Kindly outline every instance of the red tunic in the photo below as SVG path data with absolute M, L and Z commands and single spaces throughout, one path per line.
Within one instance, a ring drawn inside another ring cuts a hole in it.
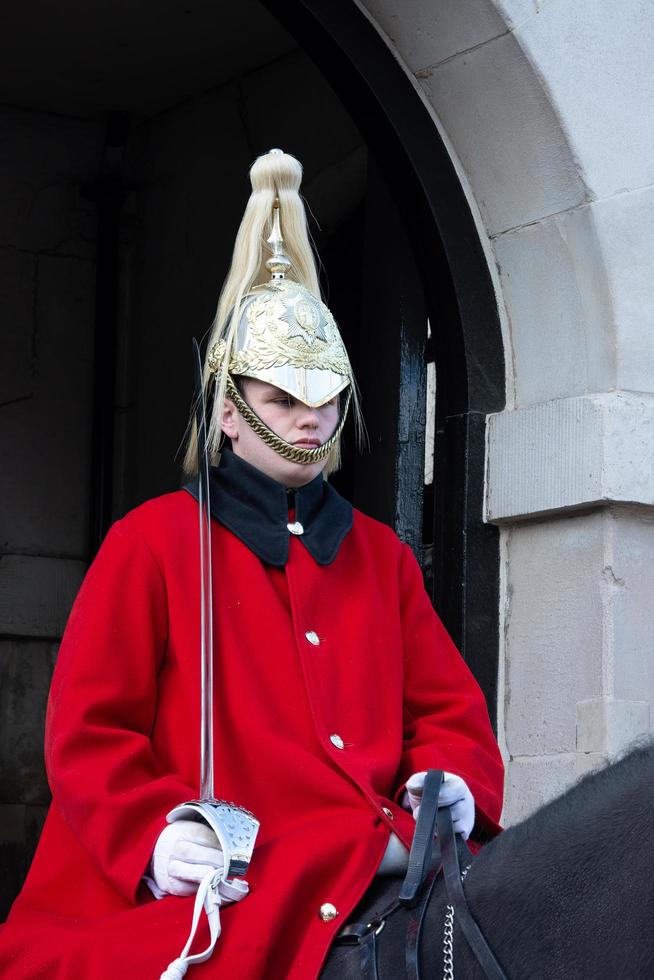
M 463 776 L 475 797 L 479 824 L 494 833 L 501 810 L 502 765 L 481 692 L 430 605 L 415 558 L 390 529 L 355 511 L 353 524 L 331 565 L 318 565 L 298 538 L 291 538 L 289 560 L 283 569 L 266 565 L 226 528 L 212 521 L 216 627 L 216 793 L 252 809 L 262 825 L 248 876 L 251 892 L 241 903 L 222 910 L 223 933 L 209 962 L 189 969 L 189 979 L 237 975 L 242 980 L 308 980 L 317 976 L 333 938 L 374 877 L 392 829 L 409 847 L 415 823 L 396 803 L 406 778 L 415 771 L 437 766 Z M 189 929 L 193 899 L 169 897 L 156 902 L 141 880 L 169 809 L 198 794 L 199 716 L 199 581 L 197 561 L 197 504 L 182 491 L 145 503 L 113 526 L 86 578 L 69 619 L 53 681 L 47 717 L 46 762 L 54 799 L 29 876 L 0 935 L 0 976 L 9 980 L 114 980 L 118 978 L 155 980 L 182 948 Z M 326 901 L 340 913 L 334 921 L 324 922 L 317 913 Z M 329 740 L 338 734 L 345 744 L 341 750 Z M 320 637 L 318 646 L 306 638 L 311 630 Z M 194 950 L 207 940 L 203 927 Z

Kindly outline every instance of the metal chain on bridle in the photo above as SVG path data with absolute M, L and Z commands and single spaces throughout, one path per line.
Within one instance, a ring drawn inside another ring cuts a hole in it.
M 435 823 L 437 828 L 437 836 L 440 847 L 443 875 L 448 902 L 444 934 L 444 971 L 450 970 L 450 974 L 444 973 L 446 980 L 453 980 L 454 975 L 453 952 L 453 934 L 455 915 L 471 951 L 474 955 L 488 980 L 508 980 L 473 916 L 463 890 L 463 880 L 467 874 L 468 868 L 461 874 L 455 836 L 449 807 L 443 807 L 430 814 L 432 832 Z M 423 801 L 428 782 L 433 772 L 439 786 L 443 776 L 438 771 L 430 770 L 426 776 L 423 791 Z M 423 815 L 421 806 L 420 819 Z
M 443 980 L 455 980 L 454 973 L 454 960 L 453 937 L 455 910 L 453 905 L 449 904 L 446 907 L 446 911 L 444 927 L 443 952 L 444 963 L 443 966 Z M 464 869 L 461 875 L 461 881 L 463 882 L 470 868 L 470 865 Z
M 448 904 L 446 907 L 446 912 L 444 928 L 443 953 L 443 980 L 454 980 L 453 940 L 454 912 L 454 907 Z

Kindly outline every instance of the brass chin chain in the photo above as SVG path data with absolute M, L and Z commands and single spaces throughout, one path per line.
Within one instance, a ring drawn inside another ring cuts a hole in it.
M 308 464 L 319 462 L 325 459 L 336 445 L 342 431 L 346 418 L 351 398 L 351 390 L 348 390 L 345 405 L 337 427 L 332 436 L 321 445 L 311 449 L 296 446 L 283 440 L 268 427 L 251 408 L 241 396 L 230 375 L 227 375 L 226 395 L 233 403 L 242 417 L 259 438 L 268 446 L 285 459 L 295 463 Z

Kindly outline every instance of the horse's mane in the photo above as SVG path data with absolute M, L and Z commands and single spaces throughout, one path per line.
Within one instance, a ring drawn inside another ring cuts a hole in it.
M 492 947 L 514 968 L 509 976 L 563 978 L 644 977 L 654 975 L 654 942 L 643 938 L 643 931 L 654 937 L 649 920 L 651 905 L 651 881 L 654 874 L 654 742 L 648 740 L 608 767 L 588 775 L 568 791 L 504 833 L 484 848 L 470 870 L 465 885 L 470 905 Z M 630 967 L 621 972 L 613 956 L 629 947 Z

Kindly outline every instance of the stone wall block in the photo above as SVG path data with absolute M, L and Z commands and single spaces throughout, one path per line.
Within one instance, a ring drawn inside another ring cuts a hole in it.
M 647 701 L 624 701 L 606 698 L 585 700 L 577 704 L 577 752 L 585 754 L 603 754 L 609 757 L 615 757 L 645 735 L 650 732 L 651 716 L 651 704 Z
M 619 391 L 596 398 L 596 402 L 601 411 L 602 437 L 602 498 L 606 500 L 654 506 L 654 395 Z
M 396 47 L 407 67 L 414 72 L 433 66 L 456 54 L 481 44 L 507 31 L 507 24 L 490 0 L 442 0 L 437 5 L 429 0 L 407 0 L 400 6 L 396 0 L 364 0 L 362 5 L 383 31 L 392 45 Z
M 50 797 L 44 766 L 43 749 L 45 712 L 52 671 L 56 657 L 57 646 L 51 643 L 34 641 L 1 641 L 0 646 L 0 804 L 14 803 L 47 805 Z
M 493 0 L 494 5 L 505 21 L 508 26 L 513 29 L 539 13 L 542 7 L 549 0 Z
M 87 566 L 82 561 L 15 555 L 0 556 L 0 634 L 29 637 L 57 638 L 62 635 L 72 604 L 82 582 Z
M 654 25 L 651 0 L 625 0 L 618 6 L 593 0 L 546 0 L 537 17 L 532 17 L 516 31 L 517 39 L 541 77 L 545 78 L 549 94 L 566 134 L 591 198 L 602 198 L 654 183 L 654 156 L 650 150 L 654 129 L 654 74 L 651 69 L 651 52 L 654 39 Z
M 576 749 L 576 703 L 601 694 L 602 660 L 604 634 L 602 597 L 599 580 L 604 554 L 604 516 L 598 513 L 514 526 L 506 536 L 507 586 L 510 603 L 505 619 L 505 698 L 504 715 L 506 747 L 511 757 L 533 756 L 574 753 Z
M 488 232 L 491 236 L 582 204 L 586 199 L 586 191 L 570 152 L 566 136 L 541 82 L 512 34 L 505 34 L 479 47 L 455 57 L 421 76 L 419 80 L 467 175 Z
M 587 753 L 578 753 L 576 757 L 576 774 L 579 779 L 592 774 L 610 765 L 612 760 L 608 753 L 602 752 Z
M 494 250 L 510 325 L 515 377 L 515 400 L 518 407 L 541 401 L 615 388 L 617 374 L 612 297 L 605 280 L 602 251 L 592 208 L 583 207 L 500 236 L 494 240 Z
M 501 521 L 540 514 L 601 499 L 602 436 L 597 407 L 590 399 L 577 398 L 558 400 L 520 410 L 504 412 L 488 417 L 488 462 L 486 496 L 486 518 L 490 521 Z
M 654 512 L 647 508 L 616 508 L 612 509 L 607 519 L 607 538 L 603 577 L 605 600 L 610 616 L 611 640 L 611 687 L 608 691 L 617 701 L 654 703 L 654 567 Z
M 512 759 L 507 772 L 507 782 L 503 815 L 503 825 L 508 826 L 516 824 L 529 816 L 544 804 L 562 794 L 574 784 L 577 778 L 576 755 L 573 753 L 569 754 Z
M 654 291 L 652 287 L 652 255 L 654 251 L 654 187 L 617 195 L 592 205 L 598 237 L 601 242 L 603 259 L 612 306 L 617 357 L 616 387 L 632 391 L 654 392 Z
M 490 415 L 488 421 L 487 453 L 486 520 L 497 522 L 610 502 L 654 506 L 654 396 L 615 390 L 610 394 L 555 400 L 517 410 Z

